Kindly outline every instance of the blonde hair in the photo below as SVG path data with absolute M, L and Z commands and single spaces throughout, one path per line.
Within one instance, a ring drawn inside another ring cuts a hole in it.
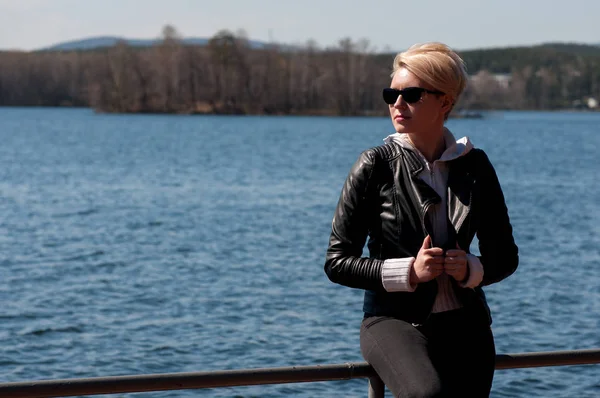
M 392 76 L 401 68 L 405 68 L 431 87 L 448 95 L 452 100 L 452 108 L 457 101 L 467 84 L 468 76 L 465 63 L 460 56 L 445 44 L 436 42 L 431 42 L 422 44 L 415 44 L 405 51 L 397 54 L 394 60 Z

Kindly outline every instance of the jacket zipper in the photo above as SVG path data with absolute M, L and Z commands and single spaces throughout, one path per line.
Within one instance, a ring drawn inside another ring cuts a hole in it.
M 432 205 L 432 201 L 427 201 L 424 206 L 421 219 L 422 227 L 426 235 L 430 235 L 430 233 L 427 229 L 425 225 L 425 218 L 428 212 Z M 433 307 L 435 303 L 435 297 L 428 311 L 427 315 L 424 319 L 420 324 L 413 323 L 413 326 L 421 326 L 426 323 L 429 319 L 432 313 Z M 434 180 L 434 172 L 433 168 L 428 165 L 427 166 L 430 176 L 431 181 L 431 185 L 435 185 Z
M 421 221 L 422 227 L 426 234 L 426 237 L 429 233 L 429 231 L 427 231 L 425 224 L 425 218 L 432 204 L 430 200 L 424 204 L 422 214 Z M 430 178 L 432 184 L 433 186 L 433 169 L 427 164 L 426 166 L 429 172 Z
M 427 214 L 427 213 L 432 205 L 432 201 L 429 201 L 424 204 L 422 214 L 421 221 L 422 227 L 425 233 L 425 236 L 430 235 L 430 234 L 425 225 L 425 218 Z M 412 323 L 412 325 L 416 327 L 425 324 L 430 317 L 432 312 L 433 306 L 435 303 L 435 297 L 428 311 L 427 315 L 423 320 L 421 323 Z

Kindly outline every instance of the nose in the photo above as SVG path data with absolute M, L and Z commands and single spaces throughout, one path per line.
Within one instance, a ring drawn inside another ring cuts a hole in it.
M 403 99 L 402 95 L 398 95 L 398 97 L 396 101 L 392 106 L 397 109 L 405 108 L 407 105 L 406 101 Z

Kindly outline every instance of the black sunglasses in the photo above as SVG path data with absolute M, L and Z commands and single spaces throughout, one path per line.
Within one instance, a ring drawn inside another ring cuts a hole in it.
M 397 99 L 401 95 L 402 97 L 407 103 L 412 104 L 417 102 L 421 99 L 423 92 L 434 94 L 445 94 L 442 92 L 433 90 L 429 90 L 424 88 L 418 87 L 408 87 L 401 90 L 390 88 L 383 88 L 383 98 L 386 103 L 391 105 L 396 103 Z

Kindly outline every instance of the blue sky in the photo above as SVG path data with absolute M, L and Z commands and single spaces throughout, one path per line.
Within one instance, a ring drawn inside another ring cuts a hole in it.
M 309 39 L 313 39 L 322 46 L 334 45 L 342 38 L 368 39 L 373 50 L 401 50 L 416 42 L 442 41 L 457 49 L 467 49 L 558 42 L 600 43 L 600 0 L 594 0 L 504 0 L 500 1 L 468 0 L 443 1 L 439 0 L 370 0 L 167 0 L 0 0 L 0 49 L 16 49 L 29 50 L 41 48 L 65 41 L 101 35 L 113 35 L 131 38 L 156 38 L 165 24 L 172 24 L 183 36 L 210 37 L 220 29 L 245 30 L 249 38 L 291 44 L 305 43 Z

